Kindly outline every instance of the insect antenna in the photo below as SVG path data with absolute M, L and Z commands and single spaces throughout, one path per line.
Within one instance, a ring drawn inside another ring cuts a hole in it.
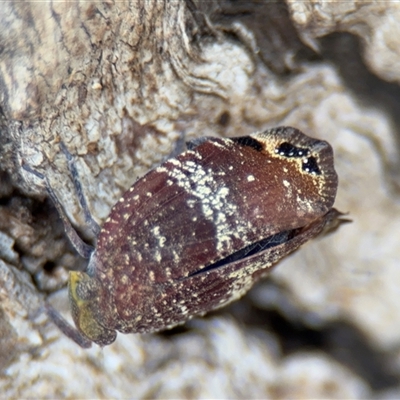
M 63 142 L 61 142 L 60 147 L 62 151 L 66 157 L 68 165 L 69 170 L 71 174 L 74 185 L 78 198 L 81 207 L 84 213 L 85 221 L 88 226 L 97 237 L 100 231 L 100 228 L 96 221 L 93 218 L 90 211 L 85 197 L 83 193 L 82 186 L 80 182 L 79 175 L 75 164 L 73 155 L 67 149 Z
M 92 342 L 86 338 L 74 327 L 66 320 L 64 318 L 59 312 L 46 302 L 44 307 L 47 314 L 56 326 L 70 339 L 77 343 L 80 347 L 85 348 L 91 348 Z

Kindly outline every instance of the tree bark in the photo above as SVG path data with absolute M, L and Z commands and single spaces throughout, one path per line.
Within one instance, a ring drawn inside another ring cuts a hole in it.
M 318 2 L 152 1 L 139 0 L 132 2 L 5 2 L 0 13 L 0 281 L 0 393 L 6 397 L 137 398 L 289 398 L 363 398 L 399 394 L 398 354 L 400 325 L 398 284 L 399 147 L 400 52 L 399 37 L 400 8 L 396 3 Z M 277 267 L 270 278 L 237 303 L 207 318 L 193 320 L 180 330 L 163 335 L 119 335 L 115 343 L 104 349 L 81 350 L 54 327 L 42 310 L 45 297 L 69 319 L 65 286 L 69 269 L 85 266 L 67 240 L 53 204 L 47 198 L 43 181 L 22 167 L 27 165 L 48 179 L 72 223 L 86 240 L 94 242 L 75 193 L 65 154 L 59 149 L 62 142 L 72 154 L 92 216 L 101 224 L 120 195 L 148 170 L 179 149 L 181 141 L 203 136 L 240 136 L 277 125 L 291 125 L 333 144 L 340 184 L 336 206 L 354 220 L 333 235 L 311 243 Z M 321 344 L 308 340 L 316 331 Z

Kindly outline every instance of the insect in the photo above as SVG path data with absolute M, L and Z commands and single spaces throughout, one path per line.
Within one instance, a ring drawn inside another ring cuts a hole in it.
M 102 347 L 116 340 L 117 331 L 124 333 L 143 333 L 164 330 L 185 322 L 192 317 L 223 306 L 243 295 L 256 281 L 267 274 L 275 263 L 318 234 L 342 214 L 332 208 L 339 182 L 334 168 L 333 151 L 328 142 L 312 139 L 293 127 L 279 127 L 242 137 L 226 138 L 205 137 L 188 143 L 188 150 L 168 160 L 139 179 L 115 204 L 98 234 L 96 247 L 93 251 L 78 238 L 58 203 L 58 208 L 65 225 L 67 234 L 82 255 L 90 257 L 86 272 L 71 271 L 69 275 L 69 297 L 76 330 L 70 326 L 49 306 L 48 312 L 61 330 L 83 347 L 89 347 L 93 341 Z M 48 190 L 57 206 L 57 198 L 48 184 Z M 78 194 L 85 205 L 79 184 L 77 184 Z

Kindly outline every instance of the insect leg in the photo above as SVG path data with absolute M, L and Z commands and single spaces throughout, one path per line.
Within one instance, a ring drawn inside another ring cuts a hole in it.
M 85 221 L 89 227 L 96 236 L 97 237 L 100 231 L 100 228 L 96 221 L 93 218 L 91 214 L 85 197 L 83 193 L 82 186 L 79 179 L 79 175 L 75 164 L 73 155 L 67 149 L 63 142 L 60 142 L 60 147 L 66 157 L 68 163 L 68 167 L 70 171 L 76 192 L 78 196 L 79 202 L 84 213 Z
M 47 178 L 42 174 L 34 170 L 27 164 L 22 164 L 22 168 L 28 172 L 33 174 L 45 182 L 46 189 L 49 196 L 53 202 L 56 208 L 63 223 L 65 231 L 71 243 L 79 254 L 84 258 L 90 258 L 90 256 L 93 251 L 93 247 L 87 244 L 81 239 L 76 231 L 72 226 L 61 204 L 51 186 Z
M 60 313 L 47 303 L 45 303 L 45 308 L 46 312 L 49 317 L 53 322 L 65 335 L 76 343 L 83 348 L 90 348 L 92 343 L 91 341 L 86 338 L 75 328 L 67 321 L 62 317 Z

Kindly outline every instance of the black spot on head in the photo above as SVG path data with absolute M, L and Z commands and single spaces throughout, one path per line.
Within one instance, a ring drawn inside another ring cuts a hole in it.
M 259 152 L 263 150 L 263 145 L 257 140 L 250 136 L 242 136 L 244 137 L 240 137 L 232 138 L 232 139 L 235 143 L 241 146 L 245 146 L 250 147 Z
M 311 174 L 313 174 L 320 175 L 321 173 L 320 169 L 319 169 L 317 161 L 315 157 L 307 157 L 303 162 L 302 169 L 307 172 Z
M 303 148 L 297 147 L 287 142 L 283 142 L 276 150 L 276 153 L 282 156 L 290 158 L 293 157 L 305 157 L 309 154 L 309 150 L 305 148 Z

